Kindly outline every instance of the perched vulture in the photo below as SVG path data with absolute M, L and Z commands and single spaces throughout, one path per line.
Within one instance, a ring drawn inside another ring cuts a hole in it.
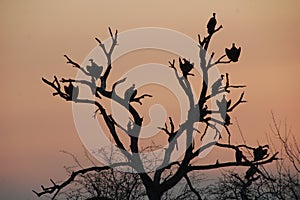
M 253 150 L 254 157 L 254 161 L 258 161 L 264 159 L 268 152 L 268 145 L 264 146 L 260 146 Z
M 216 94 L 219 90 L 219 89 L 222 85 L 222 81 L 224 77 L 224 75 L 220 75 L 222 76 L 213 84 L 211 88 L 212 88 L 212 94 Z
M 235 43 L 233 43 L 231 49 L 225 48 L 225 52 L 230 61 L 237 62 L 240 55 L 241 49 L 241 47 L 237 48 L 236 49 Z
M 253 177 L 256 173 L 257 172 L 257 168 L 256 167 L 252 165 L 246 172 L 245 178 L 248 180 Z
M 221 101 L 217 101 L 219 100 L 215 101 L 217 102 L 217 107 L 218 105 L 219 109 L 221 116 L 224 120 L 226 119 L 227 111 L 227 102 L 224 94 L 223 97 Z M 229 119 L 230 121 L 230 118 L 228 115 Z
M 124 98 L 126 100 L 129 102 L 133 100 L 137 94 L 137 90 L 135 88 L 135 84 L 132 85 L 132 86 L 125 91 Z
M 190 73 L 189 73 L 193 68 L 194 67 L 194 63 L 190 63 L 190 61 L 189 61 L 184 58 L 183 59 L 183 63 L 182 61 L 179 57 L 180 68 L 184 77 L 187 79 L 188 74 L 189 75 L 194 75 Z
M 243 154 L 241 150 L 237 149 L 236 150 L 235 155 L 236 161 L 237 163 L 241 163 L 242 162 Z
M 91 76 L 97 79 L 99 79 L 103 70 L 103 67 L 102 66 L 98 66 L 93 60 L 94 59 L 90 59 L 88 60 L 92 63 L 91 64 L 90 66 L 87 66 L 87 70 Z
M 207 25 L 207 28 L 208 34 L 213 34 L 214 33 L 217 22 L 215 15 L 216 17 L 216 13 L 213 13 L 213 17 L 211 17 Z
M 65 93 L 67 94 L 68 98 L 68 100 L 77 99 L 79 93 L 79 89 L 77 85 L 75 88 L 71 82 L 70 82 L 68 86 L 64 86 Z

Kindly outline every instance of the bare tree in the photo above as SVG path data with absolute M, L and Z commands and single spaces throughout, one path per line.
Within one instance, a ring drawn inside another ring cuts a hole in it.
M 116 47 L 118 38 L 118 31 L 113 32 L 110 27 L 111 46 L 109 48 L 102 43 L 100 39 L 96 38 L 100 48 L 104 53 L 106 57 L 107 63 L 103 74 L 99 74 L 104 70 L 100 68 L 86 68 L 81 66 L 69 57 L 65 55 L 68 64 L 81 71 L 90 78 L 91 81 L 66 78 L 58 79 L 55 75 L 53 81 L 43 78 L 43 82 L 50 86 L 54 91 L 53 96 L 57 95 L 67 101 L 83 104 L 89 104 L 95 106 L 107 127 L 115 145 L 120 149 L 123 155 L 127 158 L 127 162 L 117 162 L 110 165 L 89 167 L 72 172 L 69 178 L 65 181 L 59 184 L 51 180 L 52 186 L 46 187 L 42 186 L 42 191 L 38 192 L 34 191 L 38 197 L 47 194 L 53 194 L 53 200 L 59 192 L 77 179 L 79 175 L 86 174 L 94 171 L 98 172 L 121 166 L 127 166 L 137 172 L 145 189 L 147 197 L 151 200 L 161 199 L 166 193 L 177 185 L 180 181 L 185 180 L 198 199 L 201 199 L 201 194 L 194 187 L 188 175 L 192 172 L 235 166 L 243 166 L 248 168 L 248 180 L 254 179 L 256 174 L 264 175 L 259 166 L 269 163 L 277 159 L 276 157 L 277 153 L 270 155 L 266 153 L 264 149 L 256 159 L 247 159 L 243 154 L 242 148 L 255 150 L 260 147 L 250 147 L 242 144 L 234 145 L 230 143 L 231 132 L 228 127 L 232 124 L 230 118 L 230 113 L 235 110 L 238 105 L 245 102 L 244 97 L 244 92 L 241 93 L 240 98 L 233 103 L 225 98 L 225 93 L 229 93 L 232 89 L 246 87 L 243 85 L 231 85 L 229 79 L 229 74 L 223 75 L 220 80 L 210 80 L 209 71 L 217 65 L 223 65 L 238 61 L 241 50 L 233 44 L 231 49 L 226 49 L 225 54 L 214 60 L 215 54 L 213 51 L 208 57 L 208 52 L 211 41 L 214 35 L 222 29 L 222 25 L 217 27 L 217 23 L 215 15 L 207 23 L 208 35 L 201 39 L 199 34 L 198 39 L 200 66 L 202 73 L 202 79 L 200 80 L 201 88 L 200 94 L 198 98 L 194 98 L 191 84 L 188 77 L 194 75 L 190 72 L 194 69 L 194 64 L 184 58 L 179 58 L 179 66 L 176 66 L 175 59 L 169 62 L 170 66 L 173 70 L 178 83 L 185 93 L 189 102 L 189 107 L 186 120 L 181 122 L 176 129 L 171 117 L 168 122 L 165 123 L 165 127 L 159 128 L 169 136 L 168 140 L 169 144 L 165 150 L 163 159 L 160 166 L 159 166 L 151 172 L 147 172 L 140 156 L 141 148 L 139 144 L 141 128 L 143 125 L 143 118 L 136 108 L 142 105 L 142 101 L 147 97 L 151 97 L 150 94 L 137 95 L 138 91 L 134 85 L 126 91 L 124 97 L 113 92 L 117 87 L 125 81 L 125 79 L 115 81 L 109 90 L 107 82 L 110 76 L 112 67 L 112 56 L 113 52 Z M 214 146 L 236 153 L 241 158 L 228 162 L 218 162 L 210 164 L 201 165 L 196 163 L 199 154 L 208 148 Z M 108 113 L 101 101 L 102 97 L 118 104 L 124 108 L 131 116 L 132 120 L 127 129 L 121 126 L 116 120 L 112 114 Z M 203 124 L 206 126 L 202 132 L 201 140 L 211 130 L 215 131 L 215 138 L 221 138 L 221 127 L 225 128 L 228 135 L 228 143 L 222 143 L 214 141 L 200 147 L 194 144 L 200 141 L 195 141 L 194 133 L 198 134 L 194 127 L 195 124 Z M 185 151 L 182 159 L 175 161 L 171 161 L 171 156 L 174 152 L 178 139 L 181 135 L 185 135 Z M 95 98 L 91 99 L 84 99 L 80 98 L 78 84 L 86 85 L 90 88 Z M 125 147 L 124 142 L 118 131 L 123 131 L 130 142 L 129 148 Z M 211 102 L 218 105 L 218 110 L 214 110 L 209 106 Z M 223 97 L 220 101 L 213 98 L 221 95 Z M 211 91 L 209 87 L 209 83 L 215 83 Z M 226 76 L 225 84 L 222 84 L 222 80 Z M 221 118 L 214 118 L 214 114 L 218 115 Z M 165 173 L 171 169 L 173 173 Z M 61 89 L 64 84 L 64 90 Z

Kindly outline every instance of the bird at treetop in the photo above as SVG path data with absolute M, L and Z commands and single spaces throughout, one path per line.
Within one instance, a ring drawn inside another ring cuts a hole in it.
M 211 88 L 212 88 L 212 94 L 216 94 L 219 90 L 220 86 L 221 88 L 223 77 L 224 79 L 224 75 L 220 75 L 222 76 L 213 84 Z
M 124 95 L 124 99 L 128 101 L 128 102 L 132 101 L 137 94 L 137 90 L 135 88 L 135 84 L 132 85 L 132 86 L 125 91 Z
M 88 60 L 92 63 L 91 64 L 90 66 L 87 66 L 87 70 L 91 76 L 97 79 L 99 79 L 103 70 L 103 67 L 102 66 L 98 66 L 93 60 L 94 59 L 90 59 Z
M 182 61 L 179 57 L 180 68 L 184 77 L 187 79 L 188 74 L 189 75 L 193 75 L 192 76 L 195 74 L 188 73 L 193 69 L 194 66 L 194 63 L 190 63 L 190 61 L 186 60 L 188 59 L 183 58 L 183 63 Z
M 64 86 L 65 93 L 67 94 L 67 98 L 68 100 L 77 99 L 79 93 L 79 89 L 78 86 L 74 87 L 71 81 L 68 86 Z
M 225 52 L 230 61 L 237 62 L 240 55 L 241 49 L 241 47 L 237 48 L 236 49 L 235 43 L 233 43 L 231 49 L 225 48 Z
M 207 25 L 207 30 L 208 34 L 213 34 L 215 30 L 215 27 L 217 23 L 216 16 L 215 18 L 216 14 L 217 13 L 213 13 L 213 17 L 211 17 Z

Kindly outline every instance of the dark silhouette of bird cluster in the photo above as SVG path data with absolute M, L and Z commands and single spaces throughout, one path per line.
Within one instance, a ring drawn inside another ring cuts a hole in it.
M 236 49 L 235 43 L 233 43 L 231 49 L 225 48 L 225 52 L 229 60 L 233 62 L 237 62 L 241 52 L 241 47 L 237 48 Z
M 253 153 L 254 161 L 259 161 L 264 159 L 269 156 L 268 155 L 269 146 L 268 145 L 264 145 L 264 146 L 259 145 L 258 147 L 253 149 Z M 249 169 L 246 172 L 245 177 L 248 181 L 249 180 L 255 179 L 254 176 L 258 171 L 258 165 L 251 165 Z

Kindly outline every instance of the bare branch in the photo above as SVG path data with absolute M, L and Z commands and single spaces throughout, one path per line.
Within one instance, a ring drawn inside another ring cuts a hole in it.
M 192 192 L 197 196 L 198 200 L 201 200 L 201 197 L 199 193 L 193 186 L 187 174 L 186 176 L 185 174 L 184 178 L 186 179 L 187 183 L 189 186 Z
M 132 99 L 132 102 L 138 102 L 141 106 L 142 104 L 141 99 L 145 98 L 146 97 L 152 97 L 152 95 L 148 94 L 144 94 L 139 97 L 135 97 L 137 98 Z
M 53 185 L 54 186 L 47 187 L 41 186 L 42 190 L 41 192 L 36 192 L 34 189 L 33 192 L 39 197 L 46 194 L 55 194 L 52 196 L 52 200 L 54 200 L 58 193 L 64 188 L 70 184 L 71 184 L 74 179 L 80 174 L 85 174 L 89 172 L 95 171 L 98 172 L 112 168 L 120 166 L 128 166 L 131 164 L 127 162 L 123 162 L 121 163 L 116 163 L 109 166 L 96 166 L 79 170 L 78 171 L 74 171 L 69 178 L 62 183 L 60 184 L 56 184 L 51 178 L 50 180 Z
M 253 163 L 247 161 L 238 163 L 236 162 L 231 162 L 219 163 L 211 165 L 204 165 L 190 166 L 188 170 L 188 171 L 201 170 L 215 169 L 219 168 L 235 166 L 248 166 L 257 165 L 261 165 L 273 162 L 273 161 L 279 159 L 275 156 L 279 155 L 277 151 L 275 154 L 268 159 L 266 160 Z
M 231 63 L 231 60 L 223 61 L 222 59 L 226 57 L 226 55 L 224 55 L 220 57 L 216 62 L 212 63 L 211 64 L 211 59 L 210 62 L 208 64 L 207 68 L 209 69 L 218 64 L 227 64 Z
M 243 92 L 240 97 L 238 101 L 233 105 L 229 108 L 227 108 L 227 112 L 232 112 L 240 103 L 244 103 L 248 101 L 243 100 L 244 92 Z
M 66 55 L 63 56 L 67 59 L 67 63 L 73 65 L 73 67 L 80 69 L 82 72 L 88 76 L 91 76 L 91 74 L 89 73 L 77 63 L 75 62 Z

